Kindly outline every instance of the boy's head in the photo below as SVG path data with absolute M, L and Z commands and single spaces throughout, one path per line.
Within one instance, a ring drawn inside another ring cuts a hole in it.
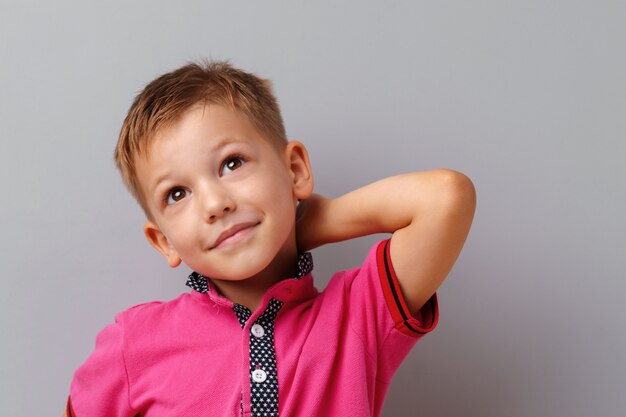
M 143 208 L 148 218 L 143 230 L 147 239 L 167 260 L 170 266 L 176 266 L 182 261 L 201 274 L 223 280 L 241 280 L 272 269 L 274 273 L 284 273 L 296 256 L 295 225 L 295 208 L 297 200 L 307 198 L 312 192 L 313 182 L 306 150 L 300 142 L 287 142 L 282 121 L 276 100 L 271 93 L 268 82 L 223 63 L 208 63 L 203 65 L 191 64 L 157 78 L 146 87 L 135 100 L 123 125 L 114 157 L 127 186 Z
M 193 106 L 200 104 L 217 104 L 237 110 L 249 119 L 259 131 L 279 149 L 288 144 L 282 118 L 277 101 L 272 92 L 270 82 L 255 75 L 238 69 L 223 61 L 207 61 L 199 63 L 191 63 L 154 79 L 136 97 L 130 108 L 122 126 L 114 157 L 126 186 L 145 212 L 147 217 L 152 218 L 138 184 L 135 166 L 136 158 L 148 156 L 150 146 L 158 131 L 174 123 Z

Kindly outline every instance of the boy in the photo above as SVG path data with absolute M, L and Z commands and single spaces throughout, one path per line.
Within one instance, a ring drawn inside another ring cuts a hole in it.
M 221 62 L 191 64 L 155 79 L 137 96 L 122 127 L 115 157 L 125 183 L 148 217 L 143 230 L 148 241 L 173 268 L 183 262 L 193 270 L 187 283 L 193 290 L 171 301 L 142 304 L 122 313 L 98 335 L 95 351 L 75 373 L 66 412 L 68 416 L 340 416 L 378 416 L 393 374 L 416 341 L 436 326 L 438 314 L 435 292 L 456 261 L 471 226 L 475 205 L 475 192 L 470 179 L 452 170 L 437 170 L 407 174 L 384 179 L 332 200 L 313 194 L 313 178 L 306 148 L 300 142 L 287 141 L 278 106 L 266 81 Z M 307 251 L 324 244 L 384 231 L 394 235 L 374 246 L 360 268 L 337 273 L 321 294 L 313 287 L 312 262 Z

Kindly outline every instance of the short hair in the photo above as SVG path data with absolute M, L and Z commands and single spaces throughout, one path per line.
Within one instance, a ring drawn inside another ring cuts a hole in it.
M 142 208 L 148 218 L 152 218 L 141 190 L 136 173 L 135 161 L 138 156 L 147 156 L 149 145 L 159 130 L 171 125 L 180 119 L 186 111 L 201 103 L 223 105 L 240 112 L 279 149 L 283 148 L 287 142 L 284 125 L 276 97 L 273 95 L 270 81 L 248 72 L 236 68 L 226 61 L 205 61 L 191 63 L 160 76 L 149 83 L 135 98 L 122 125 L 114 156 L 115 162 L 120 172 L 125 185 Z

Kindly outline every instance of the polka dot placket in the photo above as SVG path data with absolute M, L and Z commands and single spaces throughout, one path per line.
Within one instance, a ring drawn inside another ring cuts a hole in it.
M 257 319 L 250 329 L 249 341 L 250 353 L 250 364 L 251 404 L 252 417 L 278 416 L 278 382 L 276 360 L 274 345 L 274 324 L 276 316 L 284 303 L 272 297 L 265 310 Z M 186 285 L 198 292 L 206 294 L 209 290 L 207 278 L 193 271 L 189 276 Z M 312 255 L 308 252 L 299 255 L 297 262 L 298 271 L 296 278 L 301 278 L 311 272 L 313 268 Z M 252 313 L 247 307 L 235 303 L 233 310 L 243 330 Z M 240 405 L 243 416 L 243 393 Z
M 264 312 L 259 316 L 250 329 L 250 377 L 251 399 L 251 409 L 253 417 L 270 416 L 278 416 L 278 382 L 274 344 L 274 322 L 277 314 L 284 303 L 272 298 Z M 243 329 L 252 313 L 247 307 L 235 303 L 233 309 L 238 319 Z

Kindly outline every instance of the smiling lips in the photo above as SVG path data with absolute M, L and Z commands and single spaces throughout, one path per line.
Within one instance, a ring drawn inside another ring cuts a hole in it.
M 252 230 L 255 226 L 259 224 L 258 222 L 246 222 L 237 224 L 223 231 L 218 237 L 215 241 L 210 247 L 209 250 L 215 249 L 221 246 L 225 246 L 229 244 L 233 244 L 238 242 L 247 236 Z

